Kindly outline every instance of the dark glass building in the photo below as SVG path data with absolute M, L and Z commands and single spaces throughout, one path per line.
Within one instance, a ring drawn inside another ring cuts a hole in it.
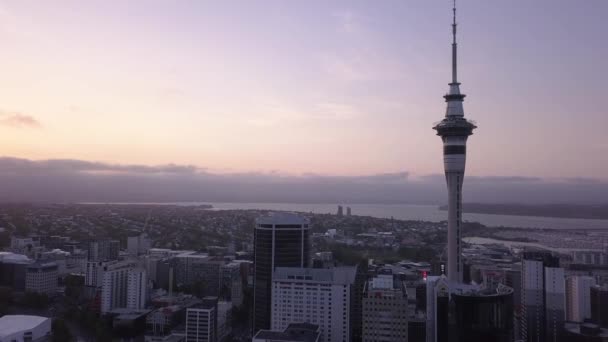
M 596 324 L 604 328 L 608 328 L 608 287 L 596 286 L 592 287 L 590 292 L 591 302 L 591 321 Z
M 512 342 L 514 338 L 513 331 L 513 290 L 508 287 L 499 287 L 499 290 L 491 293 L 484 291 L 460 294 L 456 293 L 452 293 L 450 298 L 449 341 L 467 342 L 476 341 Z
M 254 334 L 261 329 L 269 330 L 271 326 L 271 291 L 273 270 L 277 267 L 308 267 L 310 260 L 309 220 L 294 214 L 286 213 L 275 213 L 269 216 L 257 218 L 254 234 L 254 299 L 253 330 Z

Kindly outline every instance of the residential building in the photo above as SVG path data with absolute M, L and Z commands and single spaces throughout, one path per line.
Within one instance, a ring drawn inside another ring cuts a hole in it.
M 330 269 L 296 268 L 277 267 L 274 272 L 271 299 L 271 329 L 275 331 L 283 331 L 290 323 L 311 323 L 319 326 L 323 341 L 327 342 L 338 341 L 351 341 L 350 315 L 352 307 L 353 287 L 356 277 L 357 267 L 338 267 Z
M 120 265 L 115 265 L 110 269 L 106 269 L 103 273 L 102 279 L 101 302 L 101 313 L 107 313 L 116 308 L 127 308 L 127 297 L 128 275 L 131 265 L 127 263 L 123 263 Z
M 96 241 L 89 242 L 88 257 L 90 261 L 106 261 L 117 260 L 119 255 L 120 243 L 118 240 L 100 240 Z
M 142 269 L 131 269 L 127 274 L 127 308 L 132 309 L 143 309 L 146 307 L 148 291 L 148 281 L 147 272 Z
M 588 276 L 570 276 L 566 278 L 566 320 L 573 322 L 583 322 L 587 319 L 591 319 L 591 287 L 595 286 L 596 284 L 595 278 Z
M 565 317 L 565 280 L 563 268 L 559 268 L 559 259 L 547 251 L 537 250 L 529 250 L 524 252 L 522 260 L 522 290 L 521 297 L 522 301 L 521 334 L 521 339 L 528 342 L 547 341 L 553 341 L 559 337 Z
M 104 267 L 102 273 L 101 298 L 101 312 L 106 313 L 118 308 L 127 308 L 135 310 L 144 308 L 147 301 L 147 286 L 148 282 L 146 272 L 136 266 L 133 262 L 127 261 L 122 261 L 109 264 Z

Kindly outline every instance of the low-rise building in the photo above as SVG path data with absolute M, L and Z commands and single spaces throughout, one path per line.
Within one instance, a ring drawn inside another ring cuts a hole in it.
M 218 342 L 218 304 L 217 297 L 204 297 L 201 304 L 187 309 L 186 314 L 186 342 Z
M 256 333 L 251 342 L 317 342 L 321 341 L 321 333 L 320 328 L 318 325 L 307 323 L 293 323 L 288 325 L 283 331 L 273 330 L 261 330 Z
M 50 338 L 51 332 L 51 318 L 38 316 L 22 315 L 7 315 L 0 317 L 0 342 L 21 342 L 38 341 Z

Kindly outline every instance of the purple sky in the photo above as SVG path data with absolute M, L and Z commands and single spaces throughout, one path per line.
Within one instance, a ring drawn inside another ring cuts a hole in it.
M 2 0 L 0 4 L 0 155 L 31 159 L 77 159 L 119 164 L 157 165 L 170 163 L 192 165 L 218 173 L 274 171 L 283 174 L 364 175 L 406 171 L 413 177 L 443 173 L 441 141 L 430 127 L 445 115 L 443 97 L 450 79 L 451 1 L 57 1 Z M 459 77 L 466 95 L 465 113 L 480 126 L 469 140 L 467 174 L 474 176 L 517 176 L 551 178 L 595 178 L 608 180 L 608 109 L 603 98 L 608 92 L 607 1 L 523 0 L 501 1 L 459 0 Z

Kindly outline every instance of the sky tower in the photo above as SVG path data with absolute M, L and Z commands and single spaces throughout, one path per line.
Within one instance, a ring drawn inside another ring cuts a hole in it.
M 465 95 L 460 92 L 460 84 L 457 79 L 456 9 L 455 0 L 454 1 L 452 31 L 453 35 L 452 52 L 452 81 L 449 85 L 449 93 L 444 96 L 447 106 L 445 118 L 433 127 L 442 139 L 443 143 L 444 167 L 448 192 L 448 252 L 447 275 L 450 282 L 462 282 L 461 238 L 462 208 L 462 188 L 466 159 L 466 141 L 476 127 L 474 123 L 464 118 L 463 102 Z

